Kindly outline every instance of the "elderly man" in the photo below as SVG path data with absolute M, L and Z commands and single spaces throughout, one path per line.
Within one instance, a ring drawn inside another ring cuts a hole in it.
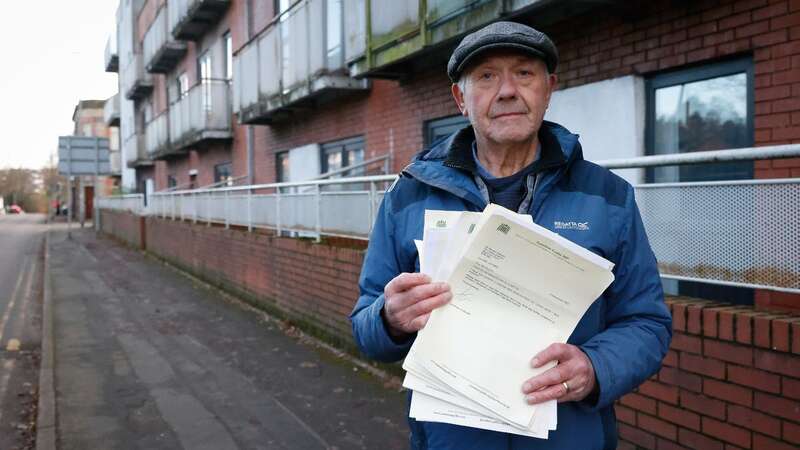
M 531 404 L 558 399 L 558 429 L 546 440 L 440 423 L 410 421 L 412 449 L 614 449 L 618 443 L 612 403 L 657 371 L 671 339 L 671 318 L 665 305 L 657 268 L 635 201 L 632 187 L 618 176 L 583 159 L 578 137 L 560 125 L 542 120 L 556 84 L 557 49 L 548 37 L 539 31 L 517 23 L 497 22 L 465 37 L 453 53 L 447 67 L 457 108 L 472 124 L 417 155 L 385 196 L 372 234 L 360 280 L 361 295 L 351 316 L 356 343 L 367 356 L 382 361 L 398 361 L 406 355 L 418 330 L 424 327 L 431 311 L 452 299 L 449 287 L 418 273 L 419 263 L 413 239 L 421 239 L 425 209 L 481 211 L 490 201 L 533 217 L 535 222 L 614 262 L 615 281 L 585 314 L 566 344 L 554 343 L 530 360 L 534 368 L 556 360 L 558 365 L 528 380 L 520 380 L 520 394 Z

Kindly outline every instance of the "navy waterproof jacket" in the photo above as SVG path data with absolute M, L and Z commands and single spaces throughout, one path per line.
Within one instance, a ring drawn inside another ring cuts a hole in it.
M 599 391 L 582 401 L 558 404 L 558 428 L 545 440 L 447 424 L 409 420 L 412 448 L 437 450 L 552 449 L 587 450 L 616 448 L 617 436 L 613 402 L 636 387 L 659 369 L 671 338 L 671 318 L 665 303 L 656 263 L 635 202 L 633 189 L 627 182 L 603 168 L 584 160 L 578 138 L 560 125 L 545 121 L 540 130 L 541 154 L 534 172 L 528 177 L 529 194 L 522 207 L 538 224 L 614 262 L 615 280 L 587 311 L 568 341 L 582 349 L 592 362 Z M 360 279 L 360 296 L 351 317 L 355 340 L 363 353 L 372 359 L 388 362 L 402 360 L 414 341 L 396 342 L 389 336 L 380 312 L 384 304 L 383 290 L 386 284 L 400 273 L 419 271 L 419 262 L 414 239 L 422 239 L 425 209 L 482 211 L 490 199 L 474 175 L 475 163 L 471 151 L 474 133 L 471 127 L 466 127 L 416 156 L 385 195 L 372 232 Z M 530 271 L 537 270 L 532 261 Z

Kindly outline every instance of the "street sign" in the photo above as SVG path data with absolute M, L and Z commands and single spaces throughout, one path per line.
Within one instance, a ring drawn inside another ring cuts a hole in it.
M 107 138 L 72 136 L 60 136 L 59 141 L 58 154 L 59 158 L 58 169 L 60 175 L 110 175 L 111 171 L 109 157 L 109 141 Z

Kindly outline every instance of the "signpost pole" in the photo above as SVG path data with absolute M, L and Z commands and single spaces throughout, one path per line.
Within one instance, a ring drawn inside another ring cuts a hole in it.
M 71 239 L 71 225 L 73 210 L 73 203 L 72 180 L 72 172 L 71 167 L 72 163 L 71 160 L 72 156 L 71 147 L 71 141 L 67 139 L 67 168 L 68 176 L 67 174 L 68 194 L 68 222 L 67 233 L 68 239 Z

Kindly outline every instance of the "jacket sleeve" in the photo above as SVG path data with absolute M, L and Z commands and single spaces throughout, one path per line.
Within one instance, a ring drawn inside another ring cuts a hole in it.
M 369 358 L 385 362 L 397 361 L 405 357 L 414 339 L 398 343 L 391 338 L 381 314 L 384 304 L 384 286 L 403 271 L 396 240 L 394 217 L 391 204 L 392 189 L 385 195 L 379 210 L 370 238 L 359 281 L 360 296 L 354 309 L 350 316 L 355 341 L 360 350 Z
M 671 317 L 664 300 L 662 286 L 655 257 L 649 244 L 634 196 L 633 188 L 629 186 L 626 198 L 624 218 L 618 239 L 618 247 L 613 259 L 616 263 L 614 281 L 604 294 L 606 301 L 605 321 L 607 328 L 587 341 L 580 347 L 589 357 L 594 367 L 599 394 L 594 405 L 584 405 L 594 409 L 600 409 L 611 405 L 614 401 L 635 388 L 658 370 L 668 349 L 672 334 Z

